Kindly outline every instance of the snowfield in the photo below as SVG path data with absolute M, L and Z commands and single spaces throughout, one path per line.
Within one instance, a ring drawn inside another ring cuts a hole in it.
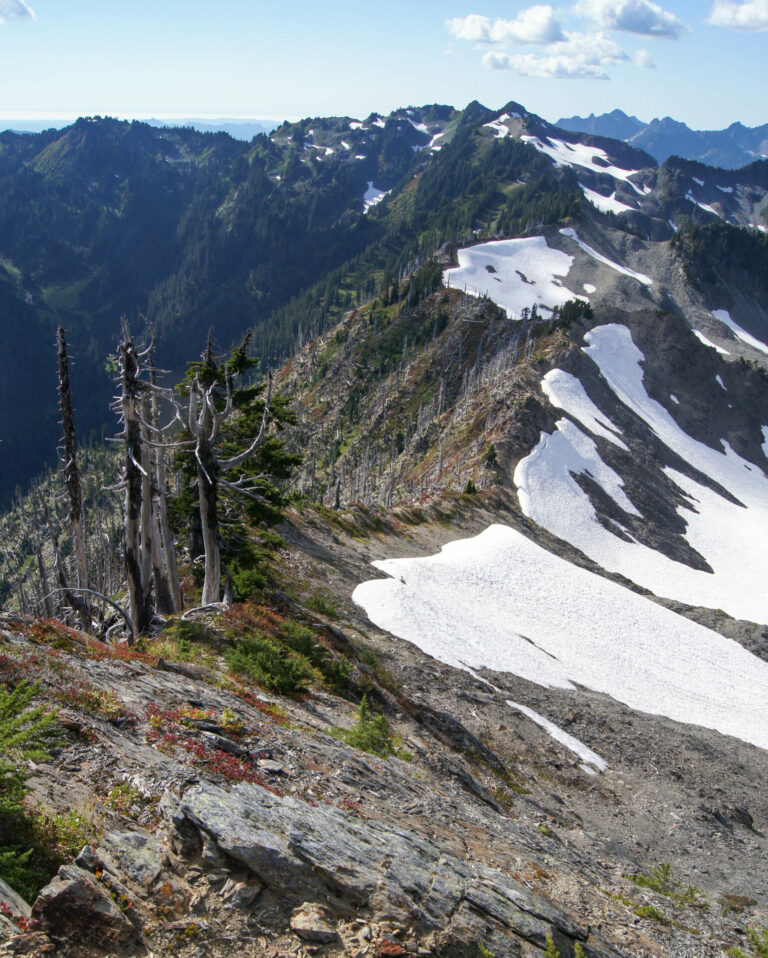
M 365 582 L 356 588 L 352 597 L 376 624 L 413 643 L 427 653 L 452 666 L 473 671 L 484 668 L 511 673 L 544 686 L 571 689 L 578 685 L 609 695 L 634 709 L 717 730 L 768 750 L 768 666 L 735 642 L 696 624 L 619 585 L 560 559 L 509 527 L 494 525 L 475 538 L 450 543 L 437 555 L 425 558 L 384 560 L 372 563 L 389 577 Z
M 542 389 L 552 405 L 569 412 L 593 434 L 600 436 L 623 449 L 628 451 L 627 446 L 618 437 L 621 432 L 599 409 L 588 396 L 580 380 L 568 373 L 558 369 L 554 369 L 547 373 L 542 382 Z
M 607 174 L 616 179 L 626 181 L 640 196 L 650 191 L 632 182 L 629 178 L 641 171 L 632 169 L 628 170 L 616 166 L 612 163 L 604 150 L 579 143 L 571 143 L 550 137 L 544 140 L 533 136 L 522 136 L 521 140 L 531 144 L 538 150 L 550 157 L 556 166 L 572 166 L 590 170 L 595 173 Z
M 548 308 L 563 305 L 575 295 L 561 284 L 561 279 L 567 276 L 573 262 L 573 257 L 561 251 L 549 247 L 544 237 L 494 241 L 463 249 L 458 251 L 459 266 L 444 271 L 443 278 L 444 285 L 478 296 L 486 296 L 506 311 L 509 319 L 519 318 L 523 310 L 534 306 Z
M 629 330 L 620 324 L 597 327 L 587 334 L 585 352 L 592 358 L 619 401 L 650 427 L 661 443 L 720 487 L 719 492 L 669 467 L 664 471 L 687 501 L 677 509 L 686 522 L 685 538 L 712 571 L 696 570 L 636 541 L 620 539 L 599 522 L 591 501 L 573 477 L 588 473 L 627 515 L 639 515 L 628 499 L 619 476 L 602 462 L 596 444 L 570 421 L 560 420 L 553 435 L 542 433 L 538 446 L 517 465 L 514 478 L 523 512 L 549 531 L 580 549 L 604 568 L 621 574 L 656 594 L 692 605 L 723 610 L 735 617 L 768 624 L 768 591 L 764 586 L 764 571 L 768 563 L 768 477 L 759 469 L 739 456 L 722 440 L 720 450 L 711 448 L 687 435 L 664 407 L 647 395 L 643 382 L 642 354 L 633 343 Z M 586 406 L 575 385 L 549 392 L 555 404 L 597 437 L 607 438 L 595 425 L 611 429 L 605 415 Z
M 636 212 L 635 208 L 627 205 L 616 199 L 616 190 L 609 198 L 603 195 L 590 189 L 583 184 L 578 183 L 587 200 L 601 212 L 619 214 L 627 212 Z

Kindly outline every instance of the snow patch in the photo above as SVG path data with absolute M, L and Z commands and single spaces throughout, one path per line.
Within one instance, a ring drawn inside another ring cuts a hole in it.
M 715 350 L 722 355 L 730 355 L 730 352 L 715 344 L 711 341 L 700 331 L 695 329 L 691 331 L 704 345 Z
M 408 117 L 408 121 L 414 129 L 424 134 L 429 134 L 428 127 L 424 123 L 420 122 L 416 122 Z M 382 126 L 384 125 L 382 122 Z
M 691 547 L 703 557 L 712 571 L 697 570 L 639 543 L 618 538 L 598 521 L 593 505 L 564 464 L 586 460 L 583 439 L 557 428 L 551 436 L 543 433 L 538 447 L 518 464 L 514 477 L 524 513 L 549 531 L 580 549 L 604 568 L 620 574 L 658 595 L 696 606 L 722 609 L 734 617 L 768 624 L 768 593 L 765 589 L 763 571 L 768 563 L 768 477 L 721 441 L 722 450 L 713 449 L 686 434 L 664 406 L 648 396 L 643 383 L 642 356 L 625 325 L 606 325 L 591 330 L 586 337 L 585 353 L 593 359 L 614 395 L 653 431 L 661 443 L 725 490 L 732 499 L 670 467 L 663 471 L 680 490 L 687 503 L 677 508 L 686 525 L 685 537 Z M 615 473 L 598 471 L 588 466 L 596 480 L 620 503 L 616 490 L 621 488 L 621 480 Z M 564 449 L 570 439 L 574 449 Z
M 563 370 L 553 369 L 542 379 L 542 390 L 552 405 L 563 410 L 573 416 L 592 433 L 606 439 L 613 444 L 628 451 L 627 446 L 616 436 L 621 434 L 621 430 L 612 423 L 610 419 L 601 412 L 588 396 L 580 380 Z
M 447 544 L 438 556 L 378 561 L 372 564 L 390 577 L 365 582 L 354 590 L 353 599 L 379 627 L 391 631 L 448 665 L 471 671 L 484 668 L 511 673 L 543 686 L 574 690 L 576 684 L 611 696 L 636 710 L 710 728 L 768 749 L 768 665 L 737 644 L 611 581 L 573 565 L 534 543 L 517 530 L 495 524 L 476 537 Z
M 685 198 L 701 209 L 718 217 L 722 219 L 722 215 L 717 210 L 710 206 L 695 199 L 689 190 Z
M 670 399 L 674 404 L 678 405 L 680 404 L 680 400 L 679 399 L 676 395 L 672 394 L 670 394 Z
M 762 432 L 764 441 L 762 445 L 762 449 L 767 459 L 768 457 L 768 426 L 762 426 Z
M 619 214 L 626 212 L 632 212 L 636 211 L 634 208 L 616 200 L 616 190 L 609 198 L 597 192 L 590 189 L 583 184 L 579 183 L 583 193 L 587 200 L 601 212 Z
M 433 151 L 436 152 L 442 149 L 445 144 L 439 143 L 437 141 L 445 136 L 445 132 L 441 132 L 434 135 L 427 146 Z
M 727 391 L 727 388 L 724 383 L 720 375 L 718 374 L 715 378 L 717 383 L 719 384 L 724 391 Z
M 732 194 L 734 192 L 733 187 L 726 187 L 718 185 L 717 188 L 723 192 L 728 194 Z
M 552 722 L 533 710 L 507 699 L 507 705 L 527 716 L 546 731 L 555 739 L 580 758 L 587 766 L 591 766 L 602 773 L 608 768 L 608 763 L 600 756 L 578 739 L 568 733 Z
M 363 197 L 363 204 L 364 212 L 368 212 L 372 208 L 381 202 L 391 191 L 383 191 L 375 187 L 373 181 L 368 181 L 367 185 L 367 189 Z
M 570 542 L 592 538 L 596 519 L 594 509 L 588 497 L 573 477 L 588 475 L 623 511 L 638 518 L 642 516 L 625 494 L 621 477 L 601 460 L 595 442 L 589 438 L 569 420 L 561 419 L 557 423 L 553 434 L 542 433 L 539 443 L 529 455 L 518 464 L 514 476 L 521 508 L 526 515 L 548 528 L 547 521 L 558 525 L 561 531 L 554 533 Z
M 593 284 L 587 283 L 583 283 L 583 288 L 589 295 L 593 294 L 597 292 L 597 288 Z
M 653 280 L 644 274 L 638 273 L 609 259 L 581 240 L 575 230 L 571 228 L 564 228 L 559 231 L 561 235 L 571 238 L 589 255 L 597 261 L 622 274 L 635 279 L 644 285 L 649 286 L 653 285 Z
M 701 187 L 704 187 L 705 183 L 703 180 L 699 179 L 696 177 L 692 177 L 692 180 L 696 183 Z
M 510 131 L 505 122 L 511 119 L 510 114 L 505 114 L 490 122 L 483 125 L 485 127 L 494 131 L 496 139 L 501 139 L 506 137 L 509 135 Z
M 549 156 L 557 166 L 575 166 L 588 169 L 595 173 L 607 174 L 615 178 L 628 182 L 639 195 L 643 195 L 651 191 L 637 185 L 630 180 L 630 176 L 637 174 L 639 170 L 628 170 L 615 166 L 610 160 L 605 150 L 580 143 L 569 143 L 565 141 L 549 137 L 544 141 L 537 137 L 531 136 L 521 136 L 522 141 L 532 144 L 535 148 Z
M 506 311 L 508 318 L 519 318 L 523 310 L 534 305 L 550 309 L 564 304 L 574 296 L 558 279 L 567 276 L 573 262 L 572 256 L 548 246 L 543 236 L 519 239 L 494 241 L 463 249 L 458 251 L 459 266 L 445 271 L 443 275 L 444 285 L 478 296 L 486 296 Z
M 737 338 L 743 342 L 768 355 L 768 346 L 746 331 L 733 320 L 727 310 L 714 310 L 713 316 L 733 331 Z
M 353 130 L 357 130 L 364 129 L 362 122 L 356 121 L 351 121 L 349 124 L 349 128 Z

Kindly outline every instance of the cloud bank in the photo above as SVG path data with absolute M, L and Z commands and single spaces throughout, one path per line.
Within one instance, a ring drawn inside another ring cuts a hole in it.
M 509 70 L 525 76 L 561 79 L 609 79 L 607 67 L 623 63 L 642 68 L 653 68 L 655 64 L 650 52 L 642 48 L 629 53 L 609 34 L 622 33 L 655 39 L 675 40 L 687 32 L 687 27 L 673 14 L 652 0 L 577 0 L 572 6 L 555 9 L 550 4 L 537 4 L 523 10 L 513 19 L 494 18 L 475 13 L 446 20 L 446 28 L 455 38 L 472 43 L 482 52 L 481 61 L 487 69 Z M 565 30 L 561 17 L 587 21 L 587 30 Z M 768 0 L 746 0 L 745 4 L 732 3 L 728 0 L 716 0 L 716 6 L 768 6 Z M 515 51 L 513 47 L 528 47 L 524 52 Z
M 0 24 L 12 19 L 34 19 L 34 11 L 22 0 L 0 0 Z
M 739 2 L 732 0 L 715 0 L 708 22 L 714 25 L 746 32 L 757 32 L 768 31 L 768 0 L 743 0 Z
M 687 28 L 676 16 L 650 0 L 579 0 L 574 7 L 574 13 L 590 19 L 601 28 L 645 36 L 677 39 L 685 33 Z

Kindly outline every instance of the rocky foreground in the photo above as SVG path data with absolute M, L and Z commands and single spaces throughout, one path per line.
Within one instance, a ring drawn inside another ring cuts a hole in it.
M 3 620 L 0 662 L 4 682 L 40 678 L 44 696 L 58 706 L 62 737 L 47 762 L 35 765 L 29 806 L 61 814 L 80 809 L 89 838 L 29 904 L 5 887 L 0 954 L 113 955 L 280 955 L 588 956 L 718 956 L 737 946 L 751 955 L 749 935 L 766 924 L 765 758 L 758 750 L 719 735 L 634 713 L 595 694 L 543 690 L 511 677 L 492 676 L 501 696 L 478 677 L 450 669 L 376 629 L 344 597 L 377 555 L 433 549 L 448 532 L 443 523 L 397 524 L 370 536 L 347 515 L 345 532 L 306 515 L 285 526 L 282 561 L 286 593 L 265 595 L 260 614 L 310 625 L 333 659 L 350 663 L 342 688 L 319 685 L 301 696 L 278 696 L 238 679 L 220 657 L 255 611 L 237 606 L 209 621 L 193 654 L 188 643 L 143 649 L 109 648 L 59 624 Z M 505 705 L 506 694 L 545 713 L 606 758 L 609 770 L 596 776 L 538 727 Z M 397 754 L 384 758 L 351 747 L 340 736 L 355 723 L 362 694 L 389 719 Z M 308 600 L 321 594 L 339 600 L 338 606 L 312 612 Z M 466 532 L 486 522 L 485 513 L 467 508 Z

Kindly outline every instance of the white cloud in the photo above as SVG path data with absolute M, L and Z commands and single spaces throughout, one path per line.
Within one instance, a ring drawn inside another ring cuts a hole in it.
M 0 24 L 11 19 L 34 19 L 34 11 L 22 0 L 0 0 Z
M 526 76 L 545 78 L 570 79 L 586 78 L 593 79 L 608 79 L 608 76 L 600 66 L 584 62 L 578 58 L 560 55 L 540 56 L 529 54 L 510 55 L 501 53 L 489 52 L 484 55 L 483 60 L 484 65 L 492 69 L 503 70 L 511 70 Z
M 768 31 L 768 0 L 742 0 L 738 3 L 733 0 L 715 0 L 708 22 L 714 25 L 750 32 Z
M 655 69 L 656 65 L 650 53 L 644 49 L 638 49 L 633 56 L 633 61 L 637 67 Z
M 603 33 L 589 33 L 569 32 L 562 42 L 551 44 L 546 52 L 553 56 L 561 56 L 573 58 L 588 64 L 593 65 L 626 62 L 629 58 L 620 45 Z
M 576 0 L 569 13 L 593 21 L 595 29 L 582 32 L 563 30 L 555 9 L 549 4 L 532 5 L 521 11 L 514 20 L 498 18 L 494 19 L 475 13 L 446 20 L 446 28 L 455 37 L 486 49 L 481 61 L 486 68 L 497 70 L 509 70 L 533 77 L 608 79 L 606 69 L 609 65 L 632 62 L 639 68 L 654 68 L 655 64 L 648 50 L 638 50 L 631 58 L 610 35 L 610 31 L 621 31 L 656 37 L 678 37 L 686 28 L 675 16 L 650 0 Z M 513 50 L 515 46 L 536 46 L 537 50 L 522 52 Z
M 576 14 L 590 19 L 601 28 L 648 36 L 676 39 L 686 32 L 687 28 L 675 15 L 665 10 L 658 4 L 649 0 L 578 0 L 574 8 Z M 765 6 L 765 0 L 754 0 L 755 4 L 760 2 Z
M 494 52 L 485 53 L 483 64 L 490 69 L 511 70 L 526 76 L 567 79 L 574 78 L 608 79 L 604 65 L 628 61 L 629 58 L 619 45 L 603 33 L 583 33 L 573 32 L 565 35 L 563 40 L 548 45 L 543 54 L 522 54 L 512 55 Z
M 491 20 L 487 17 L 475 14 L 471 14 L 465 17 L 458 17 L 447 20 L 446 25 L 449 32 L 459 39 L 475 42 L 490 42 Z
M 535 5 L 524 10 L 513 20 L 498 18 L 492 22 L 488 17 L 476 14 L 471 14 L 465 17 L 457 17 L 446 21 L 447 29 L 457 38 L 479 43 L 498 44 L 506 44 L 513 43 L 546 45 L 564 39 L 561 26 L 552 7 L 548 5 Z

